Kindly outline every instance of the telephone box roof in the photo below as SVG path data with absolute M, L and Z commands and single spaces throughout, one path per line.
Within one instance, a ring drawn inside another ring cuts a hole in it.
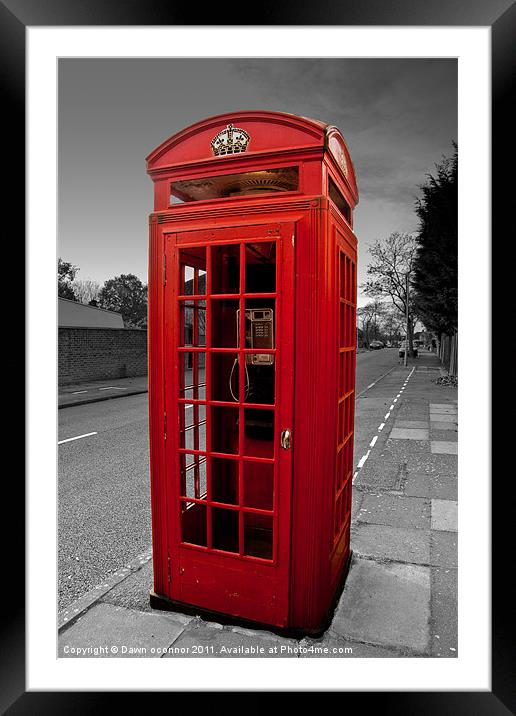
M 283 112 L 246 110 L 221 114 L 204 119 L 189 126 L 168 138 L 149 154 L 146 159 L 148 173 L 152 176 L 158 176 L 184 165 L 192 165 L 222 163 L 229 166 L 240 158 L 280 157 L 291 152 L 326 150 L 331 157 L 337 169 L 344 178 L 357 201 L 358 195 L 354 168 L 344 138 L 337 127 L 321 121 Z M 234 133 L 243 132 L 238 138 L 243 141 L 237 151 L 215 154 L 213 142 L 226 131 L 230 124 Z

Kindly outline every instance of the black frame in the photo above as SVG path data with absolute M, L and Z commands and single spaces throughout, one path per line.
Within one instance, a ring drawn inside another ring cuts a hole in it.
M 330 0 L 314 3 L 280 3 L 266 0 L 260 4 L 260 15 L 252 18 L 256 24 L 277 25 L 311 25 L 492 26 L 492 135 L 493 173 L 492 178 L 493 236 L 500 236 L 499 245 L 509 234 L 509 216 L 514 200 L 511 180 L 506 181 L 501 166 L 514 166 L 510 159 L 514 154 L 511 79 L 514 74 L 514 43 L 516 35 L 516 7 L 511 0 L 369 0 L 348 0 L 340 3 Z M 25 215 L 24 188 L 25 104 L 25 26 L 102 25 L 197 25 L 198 9 L 161 0 L 87 0 L 0 0 L 0 46 L 2 55 L 3 115 L 8 124 L 2 148 L 7 197 L 4 205 L 12 216 L 17 217 L 17 231 L 12 233 L 13 238 L 19 235 L 20 217 Z M 507 492 L 512 484 L 510 467 L 501 472 L 492 493 L 494 511 L 492 537 L 493 590 L 492 603 L 492 692 L 367 692 L 370 706 L 379 706 L 384 713 L 431 714 L 487 714 L 493 716 L 516 712 L 514 608 L 510 577 L 505 579 L 513 560 L 506 546 L 512 539 L 503 540 L 503 527 L 513 521 L 513 502 Z M 4 545 L 10 544 L 9 582 L 10 594 L 8 610 L 4 610 L 0 640 L 3 648 L 0 672 L 0 709 L 11 714 L 86 713 L 120 707 L 120 696 L 107 693 L 25 692 L 25 615 L 22 595 L 25 576 L 24 543 L 20 529 L 15 532 L 3 521 Z M 24 512 L 24 485 L 17 471 L 7 471 L 4 486 L 10 490 L 3 503 L 16 505 L 20 515 Z M 502 454 L 509 437 L 509 421 L 504 425 L 499 421 L 498 430 L 493 435 L 493 455 Z M 203 6 L 203 26 L 220 24 L 220 5 Z M 494 285 L 493 298 L 501 297 L 502 288 L 512 284 L 508 276 Z M 493 328 L 501 335 L 501 319 L 493 313 Z M 493 375 L 493 388 L 505 379 L 501 370 Z M 131 704 L 141 703 L 139 694 L 131 693 Z M 342 696 L 347 706 L 351 693 Z M 501 253 L 497 245 L 493 259 Z M 238 24 L 243 24 L 239 7 Z

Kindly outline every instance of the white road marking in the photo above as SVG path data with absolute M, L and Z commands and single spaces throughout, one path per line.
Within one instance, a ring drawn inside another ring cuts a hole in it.
M 367 386 L 366 390 L 369 389 L 375 385 L 375 382 L 372 383 L 368 386 Z
M 101 390 L 108 390 L 112 389 L 119 390 L 125 390 L 125 388 L 124 387 L 110 386 L 106 386 L 108 387 L 104 387 L 98 388 L 99 392 Z
M 369 446 L 370 448 L 365 455 L 364 454 L 357 464 L 357 468 L 353 475 L 352 480 L 352 484 L 354 484 L 359 472 L 365 463 L 369 456 L 372 448 L 374 447 L 378 439 L 378 435 L 375 435 L 372 439 Z M 388 413 L 384 416 L 384 420 L 388 420 L 390 416 L 391 412 L 394 408 L 394 403 L 396 403 L 402 392 L 404 388 L 401 388 L 400 392 L 398 393 L 391 406 Z M 407 384 L 415 369 L 415 365 L 405 381 L 404 386 Z M 378 433 L 385 427 L 385 423 L 383 421 L 378 428 Z M 369 386 L 365 390 L 369 389 L 374 383 Z
M 363 456 L 362 457 L 357 465 L 357 468 L 360 469 L 368 458 L 370 453 L 370 451 L 369 451 Z
M 80 394 L 88 392 L 87 390 L 79 390 L 81 391 L 75 391 L 71 393 L 73 394 Z
M 99 434 L 96 432 L 89 432 L 91 433 L 84 434 L 70 438 L 64 440 L 58 441 L 58 445 L 83 438 L 94 435 Z

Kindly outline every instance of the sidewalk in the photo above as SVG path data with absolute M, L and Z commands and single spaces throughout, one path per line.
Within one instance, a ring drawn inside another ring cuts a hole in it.
M 397 367 L 357 403 L 357 425 L 363 434 L 357 436 L 353 495 L 352 548 L 354 552 L 350 572 L 330 627 L 321 639 L 287 639 L 265 631 L 226 626 L 177 613 L 153 611 L 149 605 L 148 592 L 152 582 L 150 552 L 145 553 L 59 615 L 59 657 L 89 656 L 112 657 L 239 657 L 344 658 L 457 657 L 457 389 L 433 383 L 440 374 L 436 357 L 425 352 L 420 359 Z M 372 407 L 376 416 L 381 405 L 382 422 L 372 427 Z
M 355 474 L 353 498 L 355 519 L 352 524 L 353 567 L 334 621 L 342 637 L 386 645 L 414 655 L 438 657 L 457 657 L 457 464 L 458 458 L 457 389 L 438 385 L 433 382 L 440 374 L 436 357 L 423 352 L 420 362 L 411 360 L 410 377 L 397 392 L 386 411 L 386 416 L 372 437 L 369 455 Z M 393 372 L 402 376 L 403 368 Z
M 63 386 L 59 386 L 58 393 L 58 409 L 62 408 L 106 400 L 131 395 L 135 395 L 148 392 L 148 377 L 146 375 L 128 378 L 110 379 L 98 381 L 91 381 Z

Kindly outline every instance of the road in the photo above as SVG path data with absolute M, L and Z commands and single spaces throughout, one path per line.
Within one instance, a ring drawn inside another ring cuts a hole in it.
M 83 435 L 89 436 L 59 444 L 58 522 L 59 532 L 58 566 L 59 570 L 59 610 L 65 608 L 112 573 L 149 548 L 151 541 L 148 439 L 147 394 L 143 394 L 61 409 L 59 413 L 59 442 Z M 356 375 L 357 405 L 365 404 L 370 386 L 399 363 L 397 349 L 384 349 L 358 354 Z M 370 439 L 366 429 L 377 420 L 374 414 L 365 423 L 357 419 L 356 430 L 365 432 L 356 439 L 355 462 L 359 458 L 357 440 L 361 445 Z
M 356 396 L 363 394 L 367 387 L 394 367 L 400 365 L 400 360 L 398 356 L 398 350 L 394 348 L 387 348 L 385 349 L 368 351 L 357 354 L 356 375 Z

